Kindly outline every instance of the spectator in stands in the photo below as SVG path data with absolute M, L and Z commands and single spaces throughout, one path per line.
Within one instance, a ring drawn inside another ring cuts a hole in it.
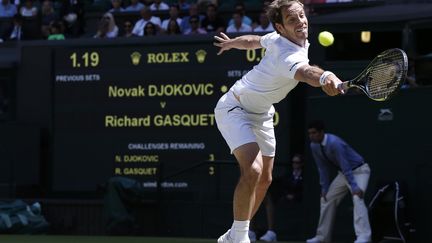
M 128 20 L 126 20 L 123 25 L 123 37 L 131 37 L 135 36 L 132 32 L 133 26 L 132 22 Z
M 224 31 L 226 27 L 226 24 L 222 17 L 220 17 L 217 10 L 217 6 L 213 4 L 209 4 L 206 11 L 206 15 L 201 24 L 204 29 L 209 33 L 214 32 L 219 33 Z
M 122 6 L 122 0 L 113 0 L 111 1 L 112 7 L 109 11 L 109 12 L 114 13 L 120 13 L 126 11 Z
M 154 0 L 141 0 L 141 1 L 145 6 L 150 7 L 154 2 Z
M 252 28 L 251 26 L 246 24 L 242 22 L 244 15 L 243 17 L 243 12 L 239 11 L 237 11 L 233 13 L 233 17 L 232 18 L 234 21 L 232 25 L 229 25 L 226 31 L 228 33 L 235 33 L 252 32 Z
M 64 31 L 64 26 L 62 21 L 53 21 L 50 25 L 49 32 L 50 30 L 50 33 L 47 39 L 50 40 L 65 40 Z
M 33 5 L 33 0 L 27 0 L 23 3 L 25 4 L 20 8 L 20 12 L 21 16 L 26 17 L 36 17 L 38 13 L 38 9 Z
M 217 7 L 219 6 L 219 0 L 197 0 L 196 2 L 199 8 L 199 9 L 204 10 L 209 6 L 207 5 L 213 5 Z
M 182 31 L 184 32 L 189 29 L 191 28 L 189 19 L 190 19 L 191 16 L 197 16 L 199 17 L 199 21 L 201 24 L 201 22 L 204 18 L 204 16 L 200 14 L 199 13 L 198 9 L 198 5 L 194 3 L 192 5 L 191 3 L 188 11 L 189 13 L 188 15 L 183 17 L 182 20 L 181 26 L 180 26 Z
M 140 12 L 142 18 L 136 22 L 132 32 L 134 33 L 132 34 L 139 36 L 143 36 L 144 34 L 144 28 L 148 22 L 151 22 L 158 27 L 155 28 L 159 29 L 161 24 L 161 21 L 159 17 L 152 16 L 152 13 L 149 7 L 144 7 Z
M 177 21 L 175 20 L 169 20 L 167 28 L 165 31 L 166 34 L 171 35 L 178 35 L 182 33 L 180 29 L 180 27 Z
M 189 9 L 191 4 L 185 0 L 178 0 L 177 4 L 178 4 L 181 11 L 188 11 Z
M 351 2 L 354 0 L 326 0 L 326 3 L 334 3 L 347 2 Z
M 253 31 L 254 32 L 270 32 L 274 31 L 273 25 L 271 24 L 269 19 L 267 16 L 266 12 L 262 11 L 259 16 L 259 25 L 254 28 Z
M 61 6 L 61 10 L 60 12 L 62 17 L 66 24 L 65 27 L 65 33 L 73 37 L 76 37 L 80 35 L 84 32 L 84 23 L 85 25 L 84 18 L 84 0 L 62 0 Z
M 252 19 L 247 16 L 246 15 L 246 11 L 245 6 L 243 2 L 239 2 L 235 4 L 234 8 L 234 12 L 239 12 L 241 13 L 243 17 L 242 18 L 242 22 L 247 25 L 252 26 L 253 21 L 252 20 Z M 231 18 L 229 21 L 228 26 L 233 25 L 234 23 L 234 18 Z
M 55 12 L 53 6 L 53 2 L 50 0 L 45 0 L 42 2 L 41 11 L 41 30 L 42 36 L 45 40 L 49 35 L 50 33 L 49 28 L 50 30 L 50 25 L 53 21 L 57 21 L 59 18 L 57 14 Z
M 277 241 L 277 235 L 275 231 L 275 215 L 274 211 L 276 202 L 281 201 L 288 204 L 297 203 L 301 202 L 302 198 L 303 190 L 303 165 L 304 167 L 303 156 L 300 154 L 295 154 L 292 158 L 289 171 L 284 175 L 278 178 L 275 178 L 270 186 L 267 194 L 263 201 L 265 208 L 266 217 L 267 221 L 267 232 L 258 239 L 266 242 L 272 242 Z M 256 241 L 256 233 L 250 229 L 249 236 L 251 241 Z M 253 224 L 256 222 L 253 220 Z
M 144 26 L 143 33 L 144 36 L 154 36 L 158 34 L 159 32 L 159 27 L 153 23 L 151 22 L 146 22 L 148 23 Z
M 200 23 L 198 15 L 193 15 L 195 16 L 190 16 L 189 20 L 190 24 L 190 28 L 185 31 L 184 34 L 187 35 L 200 34 L 204 34 L 208 33 L 204 29 L 200 27 Z
M 107 12 L 103 16 L 99 22 L 99 24 L 97 32 L 94 37 L 95 38 L 114 38 L 118 36 L 118 32 L 119 30 L 115 22 L 114 17 L 111 13 Z
M 17 11 L 17 9 L 15 5 L 10 3 L 10 1 L 8 0 L 1 0 L 0 9 L 0 17 L 12 17 L 16 15 Z
M 24 34 L 22 28 L 23 17 L 19 14 L 15 14 L 13 17 L 13 24 L 8 32 L 8 36 L 7 40 L 11 40 L 11 41 L 15 40 L 18 41 L 24 39 Z
M 178 5 L 176 4 L 174 4 L 169 7 L 169 18 L 164 20 L 161 25 L 161 27 L 165 32 L 168 28 L 168 25 L 171 20 L 172 20 L 176 21 L 179 28 L 180 29 L 181 24 L 182 20 L 183 19 L 179 18 L 179 12 L 180 10 Z
M 146 6 L 140 2 L 138 1 L 140 0 L 131 0 L 131 4 L 130 5 L 126 7 L 125 11 L 133 12 L 136 11 L 140 11 Z
M 161 0 L 154 0 L 154 2 L 150 7 L 151 11 L 164 11 L 169 10 L 169 5 L 164 2 Z

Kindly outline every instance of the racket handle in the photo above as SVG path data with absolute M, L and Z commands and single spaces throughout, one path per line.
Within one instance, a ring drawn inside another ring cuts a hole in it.
M 338 91 L 339 89 L 342 93 L 343 92 L 347 91 L 350 87 L 350 81 L 346 81 L 341 83 L 338 85 Z

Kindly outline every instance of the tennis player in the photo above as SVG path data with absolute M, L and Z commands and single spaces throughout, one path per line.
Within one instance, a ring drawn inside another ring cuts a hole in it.
M 266 48 L 266 53 L 262 60 L 256 66 L 233 85 L 228 92 L 221 97 L 215 109 L 215 116 L 218 128 L 238 162 L 240 169 L 240 177 L 234 193 L 233 206 L 234 221 L 231 228 L 218 239 L 219 243 L 225 242 L 246 243 L 250 242 L 248 234 L 250 220 L 256 212 L 260 205 L 272 180 L 272 172 L 275 154 L 276 141 L 274 136 L 273 117 L 275 111 L 273 105 L 281 100 L 301 81 L 315 87 L 321 87 L 328 95 L 333 96 L 341 93 L 336 87 L 342 82 L 332 73 L 308 64 L 308 22 L 302 3 L 297 0 L 275 0 L 269 5 L 267 14 L 276 31 L 263 36 L 253 35 L 244 35 L 232 39 L 223 33 L 215 37 L 215 46 L 220 47 L 219 54 L 234 48 L 244 50 L 251 49 Z
M 317 165 L 320 177 L 321 191 L 321 195 L 320 216 L 316 233 L 316 236 L 306 241 L 308 243 L 316 243 L 331 242 L 331 235 L 337 206 L 349 190 L 351 192 L 354 208 L 353 213 L 355 233 L 357 237 L 354 243 L 369 243 L 371 240 L 371 230 L 368 215 L 368 211 L 363 198 L 367 187 L 370 175 L 370 170 L 369 166 L 357 152 L 343 140 L 335 135 L 323 132 L 325 128 L 323 121 L 313 121 L 308 126 L 308 134 L 311 141 L 310 145 L 312 154 Z M 339 172 L 330 184 L 329 178 L 329 169 L 332 167 L 336 168 Z

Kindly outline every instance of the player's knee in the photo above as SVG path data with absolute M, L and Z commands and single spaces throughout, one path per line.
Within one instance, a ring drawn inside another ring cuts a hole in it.
M 263 173 L 260 178 L 258 185 L 260 187 L 267 189 L 271 184 L 273 179 L 271 174 Z
M 254 162 L 251 166 L 244 170 L 244 172 L 242 176 L 244 180 L 248 182 L 248 183 L 255 184 L 257 183 L 262 173 L 262 167 L 258 165 L 255 163 Z

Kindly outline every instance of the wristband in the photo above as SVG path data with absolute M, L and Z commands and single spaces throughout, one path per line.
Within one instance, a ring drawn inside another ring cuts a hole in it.
M 325 81 L 328 76 L 334 73 L 330 72 L 331 71 L 324 71 L 320 77 L 319 82 L 321 86 L 325 85 Z

